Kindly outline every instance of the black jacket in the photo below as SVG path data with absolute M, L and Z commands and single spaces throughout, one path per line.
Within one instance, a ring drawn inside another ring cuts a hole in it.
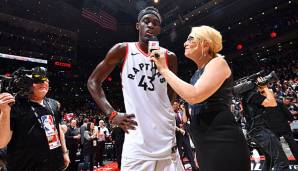
M 265 108 L 265 112 L 266 116 L 265 118 L 268 125 L 271 131 L 273 131 L 277 136 L 281 136 L 290 132 L 291 132 L 291 129 L 289 125 L 288 121 L 293 121 L 293 117 L 291 113 L 282 103 L 278 102 L 276 107 Z

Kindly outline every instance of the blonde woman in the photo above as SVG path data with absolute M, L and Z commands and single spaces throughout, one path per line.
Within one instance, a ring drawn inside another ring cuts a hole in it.
M 200 171 L 249 171 L 250 167 L 249 154 L 245 139 L 241 131 L 236 124 L 235 120 L 230 110 L 230 106 L 232 98 L 232 89 L 233 83 L 231 71 L 224 57 L 218 54 L 222 47 L 222 37 L 220 32 L 209 26 L 202 26 L 198 27 L 193 27 L 184 45 L 185 49 L 185 56 L 195 62 L 198 68 L 191 80 L 191 84 L 187 83 L 180 79 L 172 72 L 168 68 L 165 55 L 159 51 L 155 51 L 151 54 L 151 58 L 157 66 L 159 71 L 163 76 L 171 87 L 184 99 L 190 104 L 191 112 L 191 136 L 195 146 L 199 153 L 198 159 L 199 163 Z M 160 56 L 156 55 L 157 52 Z

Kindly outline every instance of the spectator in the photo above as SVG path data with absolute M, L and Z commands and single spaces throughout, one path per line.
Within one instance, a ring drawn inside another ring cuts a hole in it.
M 77 169 L 76 158 L 79 144 L 81 135 L 80 132 L 80 131 L 77 127 L 77 120 L 75 119 L 71 119 L 70 123 L 70 127 L 69 125 L 66 134 L 65 132 L 66 145 L 69 151 L 70 161 L 71 162 L 69 167 L 68 170 L 71 171 L 76 171 Z

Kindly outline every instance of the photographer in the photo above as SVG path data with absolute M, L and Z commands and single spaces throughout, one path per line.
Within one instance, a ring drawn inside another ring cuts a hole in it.
M 26 93 L 21 96 L 17 95 L 15 99 L 10 93 L 0 93 L 0 108 L 1 112 L 0 117 L 0 149 L 7 145 L 8 165 L 7 163 L 8 170 L 19 171 L 29 170 L 32 171 L 56 171 L 63 170 L 69 165 L 69 158 L 67 149 L 65 143 L 64 135 L 60 129 L 59 122 L 61 118 L 59 111 L 59 103 L 52 99 L 45 97 L 49 89 L 49 81 L 46 74 L 46 69 L 42 67 L 37 67 L 32 69 L 32 72 L 29 78 L 28 73 L 22 75 L 22 77 L 17 79 L 19 84 L 16 85 L 22 86 L 24 78 L 28 79 L 32 81 L 27 88 Z
M 266 84 L 264 85 L 260 83 L 265 83 L 264 78 L 258 78 L 257 83 L 258 86 L 257 89 L 252 89 L 248 91 L 243 94 L 243 106 L 245 114 L 248 124 L 248 134 L 251 139 L 260 146 L 261 149 L 265 156 L 265 160 L 264 165 L 262 170 L 265 171 L 271 170 L 272 166 L 277 171 L 284 171 L 288 170 L 289 166 L 288 160 L 277 137 L 269 130 L 267 125 L 264 119 L 264 112 L 265 108 L 272 107 L 277 107 L 277 102 L 275 101 L 274 94 L 270 92 Z
M 265 108 L 266 118 L 266 120 L 270 129 L 277 137 L 278 138 L 282 136 L 283 136 L 285 140 L 288 144 L 291 151 L 296 160 L 298 159 L 298 146 L 295 140 L 291 129 L 289 123 L 293 122 L 293 117 L 290 111 L 286 108 L 284 104 L 278 101 L 276 107 L 271 107 Z

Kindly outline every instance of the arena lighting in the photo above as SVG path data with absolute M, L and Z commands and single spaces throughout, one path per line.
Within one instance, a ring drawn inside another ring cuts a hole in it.
M 277 37 L 277 33 L 273 31 L 270 33 L 270 37 L 272 38 L 276 38 Z
M 159 0 L 154 0 L 154 3 L 159 3 Z
M 53 65 L 57 66 L 69 68 L 71 68 L 71 64 L 69 63 L 61 62 L 57 61 L 53 63 L 55 64 Z
M 240 43 L 239 42 L 236 46 L 237 51 L 238 50 L 241 50 L 243 47 L 244 46 Z
M 0 58 L 4 58 L 9 59 L 18 60 L 28 62 L 32 62 L 46 64 L 49 62 L 46 60 L 35 58 L 31 58 L 22 56 L 12 55 L 8 54 L 0 53 Z
M 4 74 L 4 76 L 11 77 L 12 73 L 8 72 Z
M 112 81 L 112 77 L 110 75 L 107 79 L 108 81 Z

